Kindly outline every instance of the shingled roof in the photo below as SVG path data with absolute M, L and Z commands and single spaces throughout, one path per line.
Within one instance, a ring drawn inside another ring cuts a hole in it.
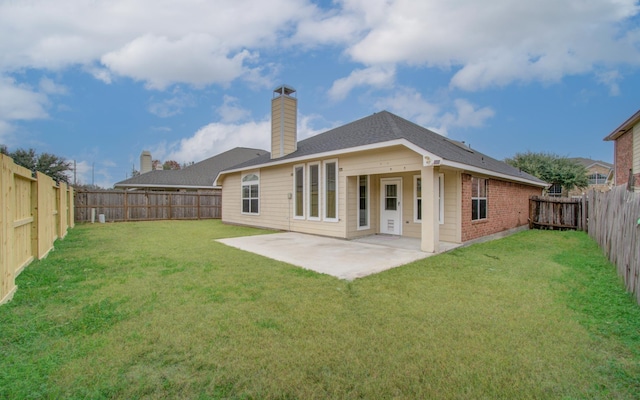
M 235 166 L 228 168 L 222 172 L 227 172 L 262 166 L 321 155 L 325 153 L 348 152 L 364 146 L 368 146 L 401 140 L 405 140 L 421 149 L 442 159 L 442 165 L 468 166 L 476 170 L 485 171 L 542 186 L 547 185 L 543 181 L 516 168 L 506 163 L 495 159 L 468 147 L 461 143 L 447 138 L 387 111 L 382 111 L 328 131 L 298 142 L 297 151 L 283 157 L 271 160 L 269 153 Z
M 180 170 L 155 170 L 118 182 L 113 186 L 116 188 L 135 188 L 142 189 L 146 188 L 155 189 L 212 189 L 214 186 L 214 181 L 219 172 L 237 164 L 269 153 L 265 150 L 237 147 L 184 168 Z

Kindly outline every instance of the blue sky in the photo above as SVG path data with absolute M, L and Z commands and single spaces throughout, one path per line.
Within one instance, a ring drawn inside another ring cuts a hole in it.
M 523 151 L 544 151 L 572 157 L 586 157 L 613 162 L 613 145 L 601 140 L 640 107 L 640 3 L 632 0 L 538 0 L 532 3 L 513 0 L 455 0 L 342 0 L 317 2 L 306 0 L 136 0 L 94 0 L 18 1 L 0 0 L 0 141 L 11 149 L 32 148 L 76 161 L 78 182 L 110 187 L 139 168 L 139 153 L 148 149 L 156 160 L 198 161 L 237 146 L 269 149 L 269 108 L 273 89 L 284 82 L 297 90 L 299 109 L 299 140 L 385 109 L 502 160 Z

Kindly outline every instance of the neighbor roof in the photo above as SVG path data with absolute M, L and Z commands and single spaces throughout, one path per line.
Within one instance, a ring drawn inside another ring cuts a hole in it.
M 361 119 L 298 142 L 296 151 L 288 155 L 272 160 L 269 153 L 222 171 L 223 173 L 272 164 L 279 164 L 283 162 L 316 156 L 326 153 L 347 152 L 359 148 L 378 144 L 383 145 L 388 142 L 406 141 L 417 147 L 446 161 L 443 165 L 466 166 L 478 170 L 511 177 L 516 180 L 525 181 L 540 186 L 546 186 L 545 182 L 514 167 L 470 148 L 462 143 L 454 141 L 413 123 L 387 111 L 382 111 Z
M 630 117 L 618 127 L 614 130 L 606 137 L 605 136 L 604 141 L 611 141 L 616 139 L 625 133 L 637 123 L 640 122 L 640 110 L 639 110 Z
M 575 157 L 570 159 L 578 162 L 586 168 L 588 168 L 593 165 L 597 164 L 610 169 L 613 169 L 613 164 L 603 161 L 598 160 L 594 160 L 587 158 L 577 157 Z
M 210 189 L 214 187 L 214 181 L 220 171 L 246 161 L 268 153 L 267 151 L 258 149 L 250 148 L 237 147 L 184 168 L 180 170 L 155 170 L 116 183 L 113 187 L 120 188 L 180 188 L 203 189 Z

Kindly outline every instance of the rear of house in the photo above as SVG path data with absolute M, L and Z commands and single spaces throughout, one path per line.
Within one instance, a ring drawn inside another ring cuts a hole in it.
M 640 191 L 640 110 L 639 110 L 614 130 L 603 140 L 607 141 L 614 141 L 615 185 L 629 185 L 635 188 L 636 191 Z
M 300 142 L 296 142 L 295 119 L 297 100 L 291 87 L 279 87 L 272 101 L 272 152 L 222 172 L 218 177 L 217 184 L 222 186 L 224 202 L 222 216 L 224 222 L 349 239 L 376 234 L 398 235 L 421 239 L 422 251 L 437 252 L 440 241 L 460 243 L 528 224 L 528 200 L 531 195 L 540 195 L 545 183 L 508 165 L 385 111 L 377 113 Z

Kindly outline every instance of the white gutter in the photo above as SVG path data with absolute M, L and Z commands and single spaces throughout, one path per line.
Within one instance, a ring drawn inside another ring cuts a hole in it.
M 204 186 L 182 185 L 171 185 L 149 184 L 141 184 L 123 185 L 115 184 L 113 188 L 160 188 L 183 189 L 208 189 L 206 190 L 215 189 L 221 189 L 221 186 Z

